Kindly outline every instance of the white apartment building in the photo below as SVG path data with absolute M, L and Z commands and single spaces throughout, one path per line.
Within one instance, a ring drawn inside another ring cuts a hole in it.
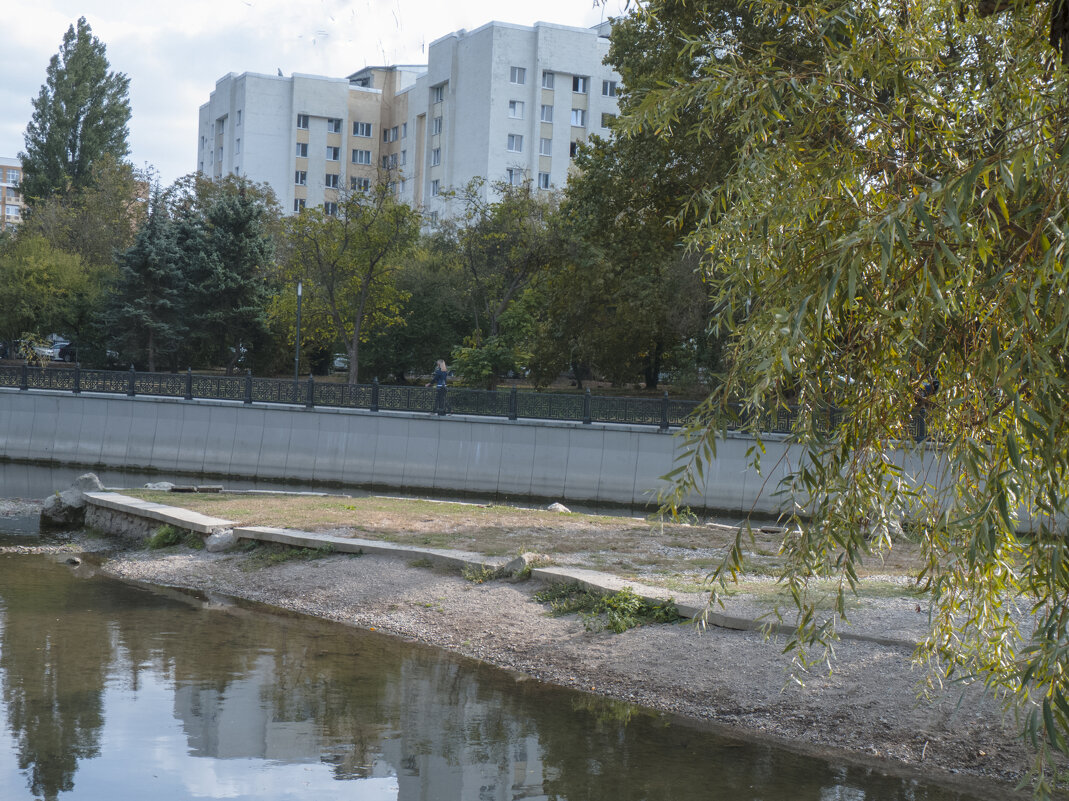
M 428 64 L 364 68 L 343 79 L 303 75 L 289 77 L 230 73 L 218 81 L 209 101 L 199 111 L 198 171 L 216 178 L 232 172 L 272 186 L 285 210 L 294 213 L 307 206 L 322 205 L 330 211 L 341 189 L 361 189 L 377 179 L 391 181 L 400 199 L 425 210 L 432 218 L 449 213 L 446 192 L 481 176 L 489 189 L 498 180 L 518 184 L 527 180 L 545 191 L 565 186 L 576 144 L 592 133 L 605 134 L 608 120 L 617 113 L 616 91 L 620 77 L 602 62 L 608 51 L 609 22 L 588 30 L 540 22 L 531 27 L 491 22 L 471 32 L 460 30 L 434 41 L 428 48 Z
M 20 188 L 22 173 L 21 161 L 16 158 L 0 157 L 0 231 L 11 228 L 18 225 L 22 219 L 24 204 Z

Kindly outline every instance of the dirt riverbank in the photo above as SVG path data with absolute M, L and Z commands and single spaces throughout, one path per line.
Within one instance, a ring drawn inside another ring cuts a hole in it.
M 806 675 L 804 687 L 789 680 L 790 658 L 782 653 L 782 641 L 755 633 L 709 628 L 703 632 L 692 624 L 647 626 L 618 634 L 588 631 L 576 616 L 554 618 L 532 596 L 541 587 L 537 581 L 473 583 L 456 574 L 429 569 L 388 557 L 334 555 L 308 561 L 289 561 L 249 569 L 249 553 L 214 554 L 178 547 L 159 551 L 107 550 L 100 569 L 119 579 L 222 593 L 434 645 L 544 680 L 731 727 L 744 735 L 772 738 L 794 747 L 819 753 L 837 752 L 888 771 L 918 770 L 965 783 L 973 791 L 1004 799 L 1032 762 L 1030 753 L 1017 738 L 1014 720 L 1005 719 L 998 705 L 976 688 L 952 687 L 925 699 L 917 697 L 924 670 L 913 666 L 909 647 L 889 647 L 862 640 L 840 641 L 832 670 Z M 923 628 L 914 598 L 872 597 L 858 613 L 855 634 L 915 633 Z M 69 547 L 112 548 L 109 541 L 82 539 Z M 739 598 L 740 608 L 760 614 L 761 600 Z M 7 505 L 6 514 L 26 514 L 27 505 Z

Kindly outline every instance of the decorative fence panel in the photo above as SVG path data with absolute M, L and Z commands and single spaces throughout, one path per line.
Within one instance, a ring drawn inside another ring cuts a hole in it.
M 436 414 L 461 414 L 516 419 L 632 424 L 672 428 L 682 427 L 698 405 L 695 401 L 668 398 L 667 392 L 660 398 L 614 397 L 585 394 L 509 390 L 489 391 L 464 388 L 439 389 L 435 387 L 317 382 L 311 378 L 299 380 L 256 378 L 250 376 L 210 376 L 187 373 L 158 373 L 5 365 L 0 365 L 0 387 L 34 390 L 43 389 L 87 394 L 98 393 L 281 404 Z M 797 423 L 795 409 L 782 408 L 761 414 L 756 426 L 766 433 L 790 434 Z M 750 413 L 738 410 L 722 422 L 727 430 L 748 430 L 754 421 Z M 814 422 L 819 429 L 826 432 L 840 425 L 841 412 L 831 409 Z M 928 435 L 923 414 L 916 413 L 906 434 L 919 441 Z

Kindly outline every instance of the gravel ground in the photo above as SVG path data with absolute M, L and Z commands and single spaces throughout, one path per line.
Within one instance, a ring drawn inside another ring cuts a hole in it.
M 803 686 L 789 679 L 790 658 L 782 653 L 783 641 L 756 633 L 697 627 L 692 624 L 647 626 L 618 634 L 588 631 L 575 616 L 554 618 L 531 596 L 541 588 L 537 581 L 472 583 L 455 574 L 417 567 L 392 557 L 335 555 L 311 561 L 292 561 L 252 570 L 243 569 L 247 555 L 172 549 L 162 551 L 114 550 L 107 553 L 100 569 L 123 580 L 222 593 L 434 645 L 544 680 L 731 727 L 742 736 L 768 738 L 805 750 L 878 764 L 882 770 L 908 770 L 958 780 L 995 798 L 1010 797 L 1010 784 L 1020 779 L 1031 763 L 1031 753 L 1017 738 L 1014 720 L 1005 718 L 999 706 L 975 687 L 955 687 L 922 699 L 918 696 L 925 673 L 912 665 L 910 648 L 883 646 L 860 639 L 838 642 L 832 669 L 807 675 Z M 868 599 L 851 631 L 863 635 L 915 637 L 927 621 L 910 599 Z M 757 615 L 768 610 L 742 596 L 727 611 Z M 82 539 L 73 547 L 99 549 L 110 544 Z M 56 550 L 71 546 L 22 547 L 18 550 Z

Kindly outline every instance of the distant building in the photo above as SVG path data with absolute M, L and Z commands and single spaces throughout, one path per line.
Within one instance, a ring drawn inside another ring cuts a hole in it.
M 608 51 L 609 23 L 588 30 L 538 22 L 532 27 L 492 22 L 471 32 L 457 31 L 434 41 L 428 48 L 428 65 L 368 66 L 345 79 L 295 74 L 290 77 L 232 73 L 220 79 L 199 116 L 198 171 L 216 179 L 232 172 L 272 186 L 286 212 L 321 204 L 330 212 L 341 190 L 361 190 L 377 180 L 390 181 L 400 199 L 435 215 L 447 212 L 445 193 L 476 178 L 518 184 L 528 180 L 545 191 L 565 185 L 577 144 L 593 132 L 606 133 L 607 121 L 617 113 L 616 93 L 620 77 L 602 62 Z
M 20 188 L 22 177 L 22 168 L 21 161 L 16 158 L 0 157 L 0 210 L 3 214 L 0 218 L 0 230 L 5 230 L 18 225 L 22 220 L 24 204 Z

